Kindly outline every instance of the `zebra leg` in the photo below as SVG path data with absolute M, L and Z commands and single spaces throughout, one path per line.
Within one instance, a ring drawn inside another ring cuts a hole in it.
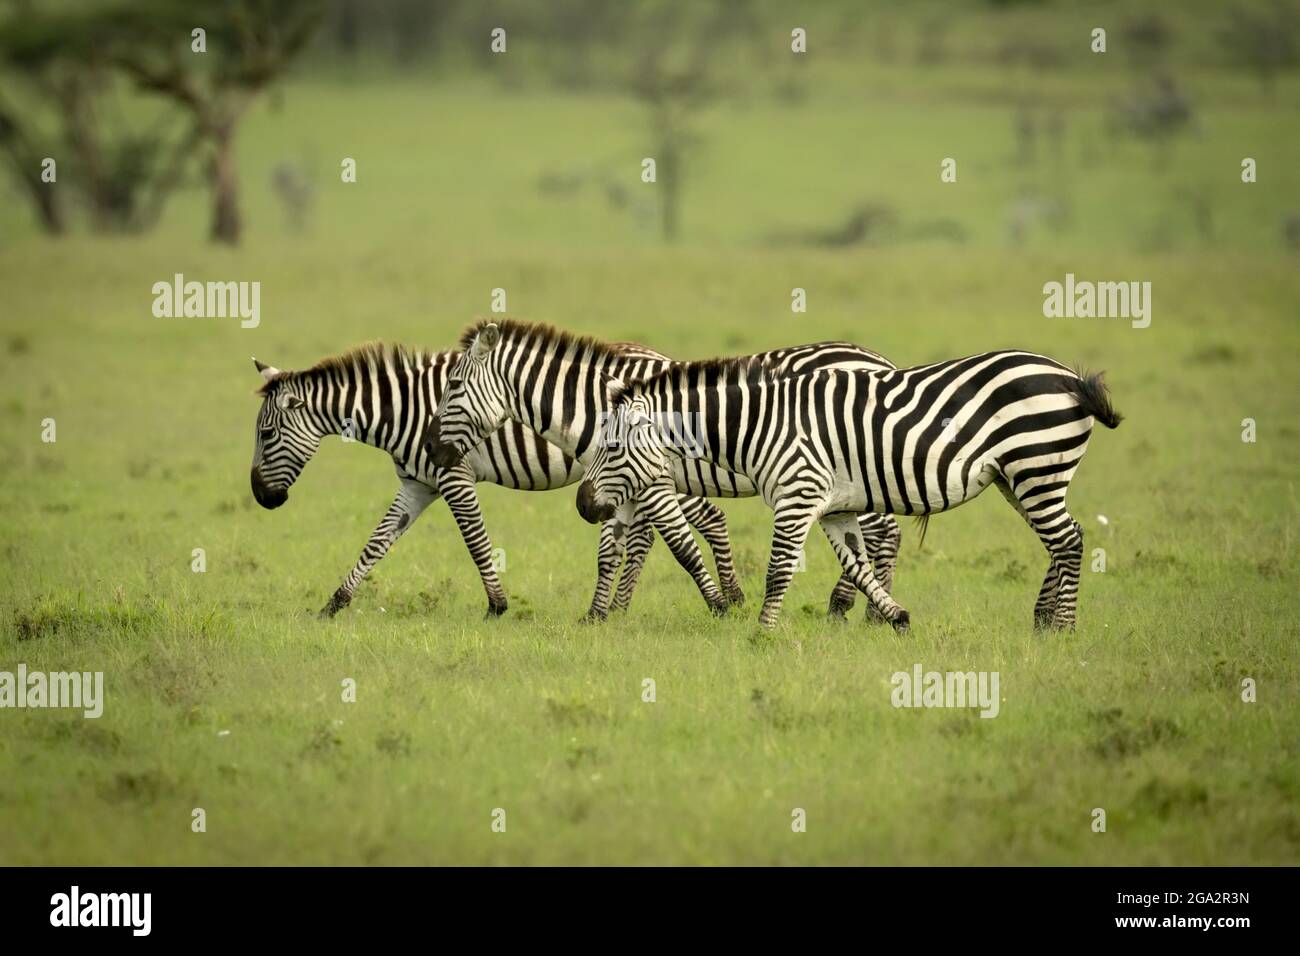
M 452 469 L 438 471 L 439 490 L 447 502 L 471 557 L 479 571 L 488 601 L 487 617 L 501 616 L 507 610 L 508 602 L 493 561 L 492 546 L 484 525 L 481 508 L 475 489 L 474 477 L 467 467 L 462 466 Z
M 1077 598 L 1083 551 L 1083 527 L 1066 512 L 1062 515 L 1067 523 L 1064 527 L 1058 523 L 1055 527 L 1041 530 L 1035 527 L 1045 544 L 1051 538 L 1052 565 L 1057 571 L 1056 598 L 1050 623 L 1051 628 L 1073 630 L 1075 626 Z
M 901 529 L 894 515 L 878 514 L 863 514 L 858 517 L 858 524 L 863 536 L 865 549 L 877 579 L 886 592 L 892 594 L 892 590 L 901 542 Z
M 709 545 L 714 557 L 720 587 L 727 601 L 734 606 L 741 606 L 744 602 L 744 594 L 737 575 L 724 510 L 702 497 L 679 495 L 682 512 L 687 521 L 701 533 Z
M 638 509 L 644 512 L 683 568 L 691 575 L 710 609 L 717 616 L 725 613 L 728 603 L 710 575 L 682 510 L 674 483 L 670 480 L 653 483 L 642 495 L 638 502 Z
M 820 522 L 844 569 L 853 579 L 855 584 L 868 598 L 883 619 L 887 621 L 897 630 L 906 630 L 910 622 L 910 614 L 893 599 L 873 571 L 864 542 L 860 539 L 861 527 L 855 516 L 844 513 L 821 516 Z
M 785 594 L 789 586 L 800 554 L 804 546 L 809 531 L 817 516 L 814 511 L 802 504 L 782 505 L 778 503 L 775 512 L 773 539 L 767 572 L 764 603 L 759 619 L 760 625 L 770 629 L 777 623 Z
M 1082 560 L 1083 542 L 1082 526 L 1066 512 L 1061 512 L 1055 522 L 1039 521 L 1035 515 L 1029 521 L 1050 555 L 1049 565 L 1034 608 L 1034 629 L 1074 629 L 1078 586 Z
M 1042 629 L 1050 626 L 1055 615 L 1060 582 L 1060 568 L 1055 558 L 1049 554 L 1049 565 L 1034 607 L 1034 629 Z
M 1035 604 L 1034 615 L 1034 628 L 1073 629 L 1083 548 L 1082 526 L 1073 519 L 1064 506 L 1065 490 L 1062 482 L 1046 481 L 1047 493 L 1041 492 L 1042 482 L 1026 488 L 1018 494 L 1012 491 L 1011 479 L 1000 477 L 994 481 L 1002 493 L 1040 538 L 1049 555 L 1049 566 Z
M 412 479 L 403 478 L 396 496 L 370 537 L 355 565 L 318 615 L 322 618 L 331 618 L 349 604 L 357 587 L 375 565 L 382 559 L 393 544 L 438 496 L 438 491 Z
M 857 589 L 851 576 L 843 572 L 831 594 L 828 605 L 828 616 L 840 619 L 845 619 L 848 613 L 853 607 L 856 601 Z M 868 616 L 872 611 L 872 607 L 868 607 Z
M 878 582 L 887 593 L 892 593 L 892 587 L 901 539 L 901 529 L 893 515 L 866 513 L 858 516 L 859 528 L 866 554 Z M 854 605 L 858 591 L 852 575 L 844 572 L 831 595 L 828 612 L 832 616 L 843 618 Z M 886 621 L 873 603 L 868 602 L 866 614 L 867 621 L 880 622 Z
M 857 518 L 867 556 L 876 578 L 887 594 L 892 594 L 892 590 L 901 540 L 901 529 L 894 515 L 864 514 Z M 874 604 L 867 604 L 866 620 L 878 622 L 885 620 Z
M 639 513 L 626 539 L 626 555 L 620 575 L 612 606 L 612 610 L 623 611 L 628 609 L 632 595 L 635 589 L 647 555 L 655 540 L 654 527 L 646 516 Z
M 615 575 L 624 559 L 629 523 L 636 521 L 631 515 L 620 513 L 613 518 L 602 522 L 598 547 L 598 572 L 596 588 L 590 607 L 581 620 L 587 622 L 600 622 L 606 620 L 610 607 Z

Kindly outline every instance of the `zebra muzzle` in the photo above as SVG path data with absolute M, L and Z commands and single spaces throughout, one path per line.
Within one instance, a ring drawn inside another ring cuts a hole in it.
M 251 485 L 254 496 L 259 505 L 267 509 L 272 510 L 281 506 L 287 501 L 288 493 L 286 489 L 269 487 L 265 482 L 258 468 L 253 468 L 251 472 Z
M 582 517 L 590 523 L 601 523 L 614 517 L 616 510 L 615 506 L 611 504 L 598 504 L 595 499 L 594 486 L 588 481 L 583 480 L 579 486 L 576 503 L 577 509 Z

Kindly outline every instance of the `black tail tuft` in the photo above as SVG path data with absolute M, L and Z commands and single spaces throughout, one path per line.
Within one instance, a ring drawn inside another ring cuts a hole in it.
M 1074 396 L 1082 408 L 1090 414 L 1099 422 L 1108 428 L 1115 429 L 1123 419 L 1123 415 L 1112 406 L 1109 394 L 1103 380 L 1104 372 L 1093 373 L 1079 373 L 1077 378 L 1066 379 L 1065 390 Z
M 918 550 L 923 549 L 924 542 L 928 525 L 931 514 L 927 513 L 915 517 L 915 522 L 916 526 L 919 530 L 919 535 Z

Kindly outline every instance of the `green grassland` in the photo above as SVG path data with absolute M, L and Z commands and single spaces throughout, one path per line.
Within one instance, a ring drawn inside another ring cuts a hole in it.
M 598 161 L 624 171 L 635 197 L 645 130 L 630 100 L 471 84 L 297 80 L 251 116 L 240 141 L 250 233 L 237 252 L 202 243 L 203 197 L 185 194 L 150 237 L 40 239 L 15 215 L 0 234 L 0 527 L 0 669 L 104 670 L 108 698 L 100 720 L 49 710 L 0 711 L 0 864 L 368 863 L 1294 864 L 1300 844 L 1300 678 L 1296 663 L 1297 269 L 1280 236 L 1281 213 L 1300 204 L 1300 137 L 1285 92 L 1269 102 L 1241 81 L 1192 76 L 1205 97 L 1202 129 L 1163 148 L 1104 136 L 1104 93 L 1079 76 L 1046 82 L 1072 105 L 1062 156 L 1013 164 L 1013 110 L 979 76 L 943 85 L 941 75 L 880 97 L 845 81 L 794 109 L 755 89 L 747 102 L 707 112 L 687 183 L 682 243 L 671 247 L 592 187 L 561 197 L 537 190 L 540 176 Z M 923 550 L 908 523 L 895 593 L 913 615 L 910 633 L 823 617 L 836 562 L 816 531 L 775 632 L 755 624 L 771 526 L 761 501 L 726 503 L 749 604 L 717 621 L 661 543 L 654 548 L 630 611 L 600 626 L 579 624 L 594 581 L 596 532 L 575 514 L 572 490 L 537 494 L 478 487 L 494 545 L 505 550 L 509 614 L 486 622 L 480 582 L 441 503 L 403 538 L 335 621 L 316 619 L 395 490 L 391 466 L 378 451 L 328 440 L 278 512 L 257 509 L 247 488 L 258 383 L 248 355 L 291 369 L 373 337 L 447 348 L 502 286 L 512 314 L 614 339 L 639 339 L 684 359 L 846 337 L 907 365 L 998 347 L 1026 347 L 1107 373 L 1123 426 L 1097 432 L 1071 490 L 1071 509 L 1107 562 L 1105 573 L 1084 572 L 1076 633 L 1037 635 L 1029 625 L 1045 558 L 1037 539 L 997 494 L 932 520 Z M 831 225 L 855 201 L 890 201 L 905 224 L 947 217 L 963 225 L 968 241 L 883 241 L 828 251 L 773 243 L 772 234 Z M 1067 274 L 1153 283 L 1153 323 L 1042 317 L 1042 286 Z M 262 323 L 151 317 L 151 285 L 179 271 L 189 278 L 261 281 Z M 892 708 L 890 676 L 919 662 L 928 670 L 999 671 L 1001 714 Z M 320 157 L 319 203 L 307 235 L 287 232 L 266 182 L 274 163 L 305 149 Z M 1009 241 L 1006 209 L 1026 190 L 1069 196 L 1067 226 Z M 1216 233 L 1199 237 L 1177 196 L 1190 187 L 1210 197 Z M 336 183 L 340 157 L 358 158 L 359 183 Z M 939 184 L 941 157 L 959 158 L 958 183 Z M 1260 182 L 1240 183 L 1241 156 L 1260 161 Z M 808 313 L 790 313 L 794 286 L 808 289 Z M 57 443 L 39 441 L 45 417 L 57 419 Z M 207 833 L 190 832 L 194 807 L 207 811 Z M 807 810 L 807 833 L 790 831 L 794 807 Z M 491 832 L 493 808 L 507 810 L 507 832 Z M 1257 681 L 1258 702 L 1241 701 L 1244 677 Z M 342 679 L 357 680 L 357 702 L 342 702 Z M 1257 421 L 1258 441 L 1242 442 L 1242 419 Z M 207 550 L 206 573 L 189 569 L 196 547 Z M 1107 810 L 1107 832 L 1090 829 L 1095 807 Z M 657 702 L 641 702 L 643 679 L 655 679 Z

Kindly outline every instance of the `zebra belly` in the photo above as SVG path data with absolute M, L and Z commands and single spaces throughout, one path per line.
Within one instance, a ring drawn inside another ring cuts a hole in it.
M 919 515 L 951 510 L 979 495 L 997 478 L 1001 471 L 994 462 L 988 461 L 972 466 L 967 473 L 965 458 L 952 459 L 941 478 L 931 462 L 916 460 L 914 470 L 904 470 L 900 487 L 897 474 L 890 473 L 882 488 L 877 477 L 873 476 L 868 489 L 867 479 L 860 475 L 848 475 L 842 470 L 837 473 L 828 496 L 829 507 L 827 513 L 846 511 L 860 513 L 904 514 Z M 926 478 L 923 492 L 916 475 L 923 469 Z

